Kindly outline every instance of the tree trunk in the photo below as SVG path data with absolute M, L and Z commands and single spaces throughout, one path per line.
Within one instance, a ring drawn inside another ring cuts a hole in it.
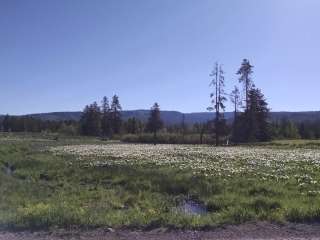
M 217 110 L 216 114 L 215 125 L 215 142 L 216 146 L 219 146 L 219 113 Z
M 219 82 L 220 82 L 218 78 L 218 67 L 217 65 L 216 72 L 216 108 L 215 125 L 215 145 L 218 146 L 219 144 L 219 132 L 218 128 L 219 114 L 219 106 L 220 102 L 219 101 L 220 97 L 219 94 L 220 90 L 219 88 L 220 86 Z
M 246 87 L 246 109 L 248 112 L 248 98 L 249 84 L 248 76 L 246 74 L 246 80 L 245 81 L 246 85 L 245 83 Z
M 154 145 L 156 145 L 157 141 L 156 142 L 157 136 L 157 131 L 154 131 L 154 137 L 153 135 L 154 141 Z
M 201 130 L 200 135 L 200 144 L 203 144 L 203 134 L 204 134 Z

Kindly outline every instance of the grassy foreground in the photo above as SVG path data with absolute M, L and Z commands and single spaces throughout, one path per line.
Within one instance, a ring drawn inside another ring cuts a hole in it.
M 272 174 L 278 166 L 271 164 L 249 168 L 253 171 L 238 171 L 210 168 L 211 174 L 199 167 L 196 172 L 191 166 L 177 167 L 177 164 L 154 164 L 148 161 L 148 156 L 144 155 L 140 159 L 135 156 L 133 161 L 145 164 L 130 164 L 131 157 L 114 155 L 85 155 L 80 159 L 74 154 L 56 154 L 48 149 L 55 146 L 84 143 L 88 145 L 97 144 L 86 139 L 73 141 L 64 139 L 56 141 L 36 138 L 23 138 L 17 136 L 13 138 L 1 137 L 0 146 L 0 228 L 28 229 L 75 226 L 90 227 L 106 226 L 115 227 L 123 227 L 152 228 L 161 226 L 183 228 L 199 228 L 212 227 L 224 224 L 238 224 L 243 222 L 264 220 L 282 222 L 288 221 L 301 222 L 320 222 L 320 198 L 318 182 L 320 178 L 319 166 L 309 161 L 285 162 L 280 173 Z M 191 199 L 204 205 L 208 213 L 199 215 L 186 214 L 178 210 L 178 205 L 186 199 Z M 201 147 L 189 146 L 195 153 L 199 151 L 195 158 L 197 162 L 216 162 L 217 156 L 204 155 Z M 251 163 L 251 159 L 236 159 L 232 166 L 241 170 Z M 177 151 L 175 158 L 182 162 L 189 160 L 181 152 Z M 98 143 L 110 148 L 121 146 L 121 144 Z M 96 159 L 100 159 L 98 164 L 88 164 Z M 101 159 L 109 163 L 101 165 Z M 172 147 L 174 154 L 176 147 Z M 278 147 L 273 151 L 278 151 Z

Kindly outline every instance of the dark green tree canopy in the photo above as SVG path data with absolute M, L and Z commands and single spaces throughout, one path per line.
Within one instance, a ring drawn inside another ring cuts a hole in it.
M 256 88 L 253 86 L 248 94 L 248 101 L 247 108 L 244 113 L 239 115 L 234 123 L 233 135 L 232 138 L 234 142 L 246 142 L 267 141 L 271 139 L 271 128 L 269 120 L 269 110 L 268 105 L 265 98 L 260 89 Z
M 163 127 L 163 123 L 161 119 L 160 112 L 160 108 L 158 104 L 159 103 L 155 103 L 152 107 L 150 112 L 150 116 L 148 120 L 147 126 L 147 130 L 150 132 L 154 133 L 155 136 L 157 132 L 158 131 Z
M 102 118 L 101 119 L 101 126 L 102 134 L 104 137 L 108 136 L 108 138 L 111 134 L 111 125 L 110 112 L 110 108 L 108 99 L 105 95 L 105 97 L 103 97 L 101 105 Z
M 253 85 L 253 82 L 251 78 L 251 74 L 253 73 L 252 67 L 253 68 L 248 59 L 243 59 L 241 66 L 238 71 L 237 74 L 240 75 L 239 80 L 240 83 L 243 83 L 245 95 L 245 103 L 246 105 L 245 107 L 247 110 L 248 106 L 249 96 L 249 92 Z
M 116 134 L 120 134 L 122 122 L 121 115 L 122 108 L 120 104 L 119 97 L 116 95 L 114 95 L 112 99 L 112 102 L 110 108 L 110 119 L 111 129 L 112 133 Z
M 94 103 L 88 106 L 86 106 L 81 117 L 80 123 L 81 127 L 81 130 L 82 134 L 90 136 L 99 136 L 101 133 L 101 112 L 100 108 L 97 103 L 98 102 L 94 102 Z

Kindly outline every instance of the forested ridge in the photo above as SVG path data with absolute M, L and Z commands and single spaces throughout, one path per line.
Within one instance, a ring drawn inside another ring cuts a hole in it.
M 160 104 L 154 103 L 150 110 L 132 110 L 126 111 L 122 109 L 119 96 L 115 95 L 109 99 L 105 96 L 100 102 L 95 102 L 86 106 L 82 112 L 59 112 L 32 114 L 20 116 L 14 116 L 4 115 L 0 116 L 0 130 L 4 132 L 47 132 L 68 135 L 80 135 L 100 137 L 104 139 L 119 138 L 126 141 L 154 142 L 156 138 L 158 142 L 167 143 L 215 143 L 216 145 L 225 144 L 230 142 L 235 143 L 267 141 L 274 139 L 320 139 L 320 111 L 298 112 L 271 112 L 267 100 L 261 89 L 256 86 L 253 77 L 254 66 L 245 58 L 237 71 L 239 85 L 235 83 L 233 91 L 228 94 L 225 90 L 225 85 L 229 83 L 225 76 L 222 64 L 215 63 L 210 76 L 210 88 L 208 112 L 186 113 L 175 111 L 164 111 L 160 109 Z M 225 106 L 228 100 L 234 108 L 234 112 L 225 112 Z

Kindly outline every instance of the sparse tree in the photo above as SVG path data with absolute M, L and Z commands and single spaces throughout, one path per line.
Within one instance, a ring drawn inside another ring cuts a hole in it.
M 253 67 L 247 59 L 244 59 L 239 70 L 238 70 L 237 74 L 240 75 L 239 80 L 240 83 L 243 83 L 245 94 L 245 109 L 248 110 L 249 92 L 253 84 L 251 77 L 252 72 L 253 73 L 252 69 Z
M 238 110 L 239 106 L 241 102 L 240 99 L 240 92 L 237 86 L 234 86 L 234 90 L 232 91 L 230 95 L 230 99 L 233 104 L 234 110 L 234 116 L 232 128 L 232 139 L 234 139 L 234 137 L 233 137 L 236 131 L 237 126 L 238 122 L 237 124 L 238 118 L 237 120 Z
M 158 104 L 159 103 L 155 103 L 152 107 L 150 112 L 150 116 L 148 120 L 147 127 L 147 129 L 148 131 L 153 133 L 154 137 L 154 143 L 156 143 L 157 136 L 157 132 L 163 127 L 163 123 L 161 119 L 160 112 L 160 108 Z
M 236 118 L 236 117 L 240 103 L 241 103 L 240 100 L 240 92 L 237 86 L 234 86 L 234 90 L 232 91 L 230 95 L 230 99 L 233 105 L 234 109 L 234 118 Z
M 110 109 L 110 120 L 112 133 L 117 134 L 121 133 L 120 132 L 121 126 L 122 125 L 121 114 L 122 108 L 119 101 L 119 97 L 116 95 L 114 95 L 112 99 L 112 101 Z
M 215 111 L 215 142 L 217 147 L 220 143 L 220 136 L 223 132 L 225 121 L 223 118 L 223 113 L 225 109 L 225 105 L 224 104 L 227 99 L 226 99 L 224 90 L 225 84 L 224 72 L 222 68 L 222 66 L 217 63 L 216 63 L 213 70 L 210 75 L 212 78 L 210 85 L 211 86 L 212 86 L 214 91 L 210 94 L 211 102 L 212 106 L 208 107 L 209 112 L 210 111 Z
M 103 137 L 110 136 L 111 132 L 110 114 L 110 108 L 108 99 L 105 95 L 105 97 L 103 97 L 101 109 L 102 116 L 101 119 L 101 127 Z
M 185 121 L 185 114 L 182 114 L 181 128 L 182 134 L 182 140 L 184 143 L 184 140 L 187 128 Z

